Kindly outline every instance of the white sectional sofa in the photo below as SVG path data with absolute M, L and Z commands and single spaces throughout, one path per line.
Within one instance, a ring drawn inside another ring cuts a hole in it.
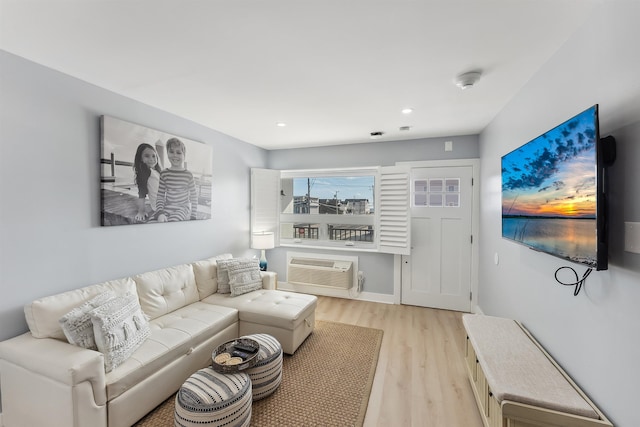
M 3 427 L 27 426 L 70 427 L 113 427 L 130 426 L 177 390 L 190 374 L 210 364 L 212 350 L 224 342 L 246 334 L 267 333 L 277 337 L 286 353 L 292 354 L 313 330 L 317 297 L 275 290 L 275 273 L 261 272 L 262 288 L 235 297 L 217 292 L 217 263 L 227 255 L 155 271 L 91 286 L 39 299 L 25 306 L 25 313 L 30 332 L 0 343 L 0 379 Z M 65 313 L 110 289 L 119 295 L 130 293 L 136 294 L 142 310 L 149 318 L 149 336 L 122 364 L 105 373 L 104 353 L 69 344 L 58 321 Z

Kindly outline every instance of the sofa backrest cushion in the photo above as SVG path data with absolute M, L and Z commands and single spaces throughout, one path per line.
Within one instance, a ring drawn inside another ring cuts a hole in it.
M 181 265 L 144 273 L 134 276 L 138 292 L 139 301 L 143 312 L 148 315 L 151 320 L 166 314 L 197 301 L 199 301 L 199 295 L 195 280 L 194 271 L 190 263 Z
M 132 278 L 123 278 L 69 291 L 59 294 L 45 297 L 35 300 L 24 307 L 26 320 L 31 333 L 36 338 L 53 338 L 67 341 L 58 319 L 80 305 L 106 291 L 113 291 L 118 295 L 123 295 L 129 292 L 136 294 L 136 285 Z
M 211 294 L 216 293 L 218 289 L 217 272 L 217 261 L 220 260 L 232 259 L 232 253 L 227 253 L 193 263 L 193 268 L 200 299 L 203 299 Z

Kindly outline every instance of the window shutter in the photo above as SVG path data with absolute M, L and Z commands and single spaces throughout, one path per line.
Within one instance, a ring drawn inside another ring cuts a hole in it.
M 279 211 L 280 189 L 280 170 L 275 170 L 252 168 L 251 171 L 251 233 L 256 232 L 269 231 L 274 232 L 275 247 L 279 246 Z
M 375 208 L 378 212 L 378 252 L 406 255 L 410 255 L 410 181 L 408 168 L 400 167 L 381 167 L 379 180 L 378 201 Z

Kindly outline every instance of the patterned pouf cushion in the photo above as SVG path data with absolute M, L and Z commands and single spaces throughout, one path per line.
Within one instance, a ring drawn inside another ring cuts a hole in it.
M 182 427 L 200 426 L 204 425 L 215 427 L 249 427 L 251 419 L 252 391 L 250 377 L 245 373 L 221 374 L 209 367 L 200 370 L 191 375 L 180 388 L 175 398 L 174 425 Z
M 257 358 L 258 362 L 252 367 L 244 371 L 249 375 L 252 383 L 253 402 L 269 396 L 276 391 L 282 380 L 282 373 L 283 353 L 281 345 L 277 339 L 270 335 L 266 334 L 254 334 L 243 337 L 252 339 L 260 343 L 260 350 Z

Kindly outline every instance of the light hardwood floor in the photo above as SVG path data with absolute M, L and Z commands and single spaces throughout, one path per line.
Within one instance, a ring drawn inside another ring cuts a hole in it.
M 380 329 L 384 331 L 383 339 L 374 381 L 364 424 L 365 427 L 409 426 L 422 427 L 482 427 L 482 423 L 466 373 L 463 356 L 464 333 L 461 318 L 461 313 L 457 312 L 402 305 L 394 305 L 326 297 L 319 297 L 316 320 L 332 321 Z

